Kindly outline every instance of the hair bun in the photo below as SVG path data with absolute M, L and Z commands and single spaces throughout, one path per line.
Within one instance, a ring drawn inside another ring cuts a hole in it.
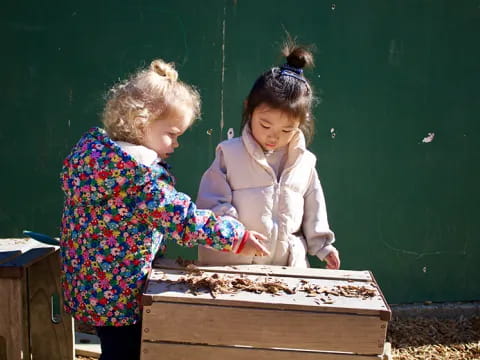
M 288 65 L 298 69 L 301 69 L 305 67 L 310 67 L 314 65 L 313 57 L 312 53 L 306 48 L 302 46 L 287 45 L 284 49 L 282 53 L 286 56 L 286 60 Z
M 152 61 L 152 62 L 150 66 L 151 71 L 153 71 L 159 75 L 165 77 L 169 80 L 173 82 L 176 82 L 178 78 L 178 73 L 174 68 L 174 67 L 173 63 L 167 63 L 160 59 L 159 59 Z

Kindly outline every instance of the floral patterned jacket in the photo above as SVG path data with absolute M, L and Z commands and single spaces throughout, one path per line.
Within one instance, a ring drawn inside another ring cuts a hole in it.
M 165 240 L 173 240 L 181 245 L 190 247 L 200 244 L 224 251 L 231 251 L 240 243 L 245 231 L 244 226 L 231 217 L 216 217 L 210 210 L 199 210 L 188 196 L 175 190 L 174 179 L 165 166 L 148 167 L 137 162 L 108 137 L 103 129 L 93 128 L 82 137 L 65 160 L 61 174 L 62 188 L 65 194 L 61 234 L 62 282 L 66 310 L 80 321 L 97 326 L 121 326 L 136 323 L 140 318 L 140 300 L 143 287 L 157 250 L 165 251 Z

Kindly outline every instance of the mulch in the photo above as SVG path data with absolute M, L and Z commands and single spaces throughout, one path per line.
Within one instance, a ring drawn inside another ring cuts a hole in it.
M 471 317 L 460 316 L 454 319 L 424 318 L 394 318 L 389 324 L 387 339 L 392 345 L 393 360 L 439 360 L 443 359 L 454 360 L 480 360 L 480 317 L 475 316 Z

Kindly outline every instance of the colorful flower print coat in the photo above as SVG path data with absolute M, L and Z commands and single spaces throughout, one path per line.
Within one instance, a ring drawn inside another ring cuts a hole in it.
M 78 320 L 97 326 L 119 326 L 133 324 L 140 319 L 140 296 L 148 273 L 157 250 L 164 251 L 165 240 L 173 240 L 181 245 L 191 247 L 200 243 L 221 251 L 231 251 L 246 232 L 242 224 L 230 217 L 217 217 L 209 210 L 199 210 L 188 196 L 175 190 L 174 179 L 164 166 L 147 167 L 138 163 L 107 136 L 104 130 L 94 127 L 80 139 L 64 162 L 61 177 L 65 200 L 62 220 L 61 251 L 63 274 L 62 282 L 66 309 Z

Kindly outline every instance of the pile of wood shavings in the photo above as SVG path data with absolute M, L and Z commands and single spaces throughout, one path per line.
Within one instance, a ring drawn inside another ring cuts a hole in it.
M 294 293 L 285 283 L 279 280 L 275 280 L 267 277 L 262 280 L 259 279 L 253 280 L 243 276 L 236 276 L 214 273 L 208 276 L 194 267 L 187 266 L 185 270 L 189 271 L 186 276 L 182 276 L 177 280 L 165 280 L 171 284 L 185 284 L 193 294 L 197 294 L 203 290 L 208 290 L 214 299 L 219 294 L 228 294 L 243 291 L 258 293 L 263 293 L 278 294 L 283 291 L 285 293 L 290 294 Z
M 319 295 L 351 297 L 366 299 L 376 296 L 378 293 L 375 287 L 371 287 L 350 285 L 337 285 L 332 288 L 311 284 L 305 280 L 301 280 L 301 287 L 297 290 L 306 292 L 308 295 L 306 296 L 315 296 Z
M 466 318 L 462 316 L 455 319 L 421 318 L 413 318 L 401 319 L 395 318 L 389 323 L 388 330 L 387 341 L 391 342 L 393 350 L 393 359 L 398 360 L 438 360 L 442 359 L 455 360 L 469 360 L 480 359 L 480 317 L 474 317 Z
M 364 286 L 346 285 L 337 285 L 332 288 L 324 287 L 312 284 L 305 280 L 301 280 L 299 287 L 291 288 L 281 280 L 276 280 L 267 276 L 264 278 L 251 279 L 242 274 L 238 276 L 214 273 L 211 275 L 206 275 L 193 264 L 188 264 L 185 268 L 187 275 L 179 278 L 178 280 L 164 280 L 171 284 L 185 284 L 193 294 L 197 294 L 201 291 L 209 291 L 214 299 L 219 294 L 229 294 L 241 291 L 253 292 L 258 294 L 263 293 L 269 293 L 274 295 L 287 294 L 294 294 L 298 291 L 306 292 L 307 296 L 318 297 L 316 304 L 331 304 L 335 301 L 329 296 L 346 297 L 352 297 L 364 299 L 370 298 L 379 294 L 374 287 L 370 288 Z M 323 298 L 324 294 L 328 298 Z

